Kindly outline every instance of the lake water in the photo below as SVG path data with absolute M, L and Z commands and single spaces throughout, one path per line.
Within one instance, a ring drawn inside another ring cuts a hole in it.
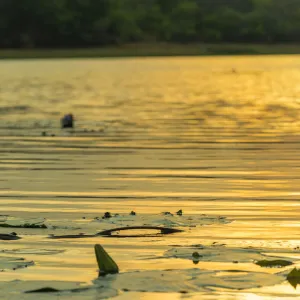
M 1 241 L 0 249 L 64 249 L 65 253 L 51 256 L 21 255 L 36 262 L 36 266 L 0 274 L 0 281 L 13 280 L 73 280 L 89 282 L 97 276 L 93 245 L 100 242 L 119 263 L 122 271 L 139 270 L 193 268 L 191 262 L 175 261 L 138 260 L 139 254 L 159 255 L 171 244 L 211 244 L 215 242 L 237 247 L 245 246 L 290 249 L 300 246 L 299 216 L 300 212 L 300 56 L 233 56 L 227 57 L 56 60 L 0 61 L 0 214 L 23 218 L 44 218 L 53 222 L 81 226 L 107 211 L 126 214 L 133 210 L 138 214 L 157 213 L 182 209 L 185 214 L 204 214 L 228 217 L 232 223 L 204 226 L 187 234 L 172 235 L 165 238 L 112 239 L 48 240 L 42 230 L 26 229 L 14 230 L 23 237 L 18 241 Z M 212 299 L 272 299 L 290 296 L 300 297 L 300 290 L 285 282 L 275 286 L 240 291 L 230 290 L 213 290 L 191 296 Z M 71 111 L 77 119 L 74 132 L 60 130 L 60 116 Z M 154 294 L 137 293 L 132 295 L 120 294 L 116 299 L 150 299 Z M 207 269 L 226 268 L 213 262 L 200 265 Z M 165 294 L 163 299 L 179 299 L 178 294 Z M 11 228 L 3 228 L 0 233 L 11 232 Z M 294 257 L 300 258 L 300 254 L 295 252 Z

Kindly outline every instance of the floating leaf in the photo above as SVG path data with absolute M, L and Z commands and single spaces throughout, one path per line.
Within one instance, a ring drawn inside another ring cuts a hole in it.
M 262 267 L 283 267 L 288 266 L 293 264 L 292 262 L 285 260 L 259 260 L 261 261 L 257 261 L 256 264 Z

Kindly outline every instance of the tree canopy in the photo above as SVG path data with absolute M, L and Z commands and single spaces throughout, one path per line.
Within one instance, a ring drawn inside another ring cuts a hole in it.
M 0 0 L 0 48 L 7 48 L 76 47 L 86 47 L 139 42 L 165 42 L 184 43 L 203 42 L 216 43 L 229 42 L 266 43 L 289 42 L 300 42 L 300 0 L 140 0 Z

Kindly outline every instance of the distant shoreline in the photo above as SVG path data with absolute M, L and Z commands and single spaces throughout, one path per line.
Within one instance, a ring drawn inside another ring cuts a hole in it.
M 55 49 L 0 49 L 0 59 L 32 59 L 55 58 L 97 58 L 120 57 L 149 57 L 184 56 L 203 56 L 226 55 L 253 55 L 300 54 L 300 44 L 179 44 L 157 43 L 153 43 L 151 44 L 132 44 L 117 46 L 108 46 L 96 48 Z

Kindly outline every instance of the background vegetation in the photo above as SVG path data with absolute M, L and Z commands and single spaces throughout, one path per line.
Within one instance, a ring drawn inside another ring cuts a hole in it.
M 90 47 L 136 43 L 270 43 L 295 43 L 300 42 L 300 0 L 0 0 L 0 48 L 47 48 Z

